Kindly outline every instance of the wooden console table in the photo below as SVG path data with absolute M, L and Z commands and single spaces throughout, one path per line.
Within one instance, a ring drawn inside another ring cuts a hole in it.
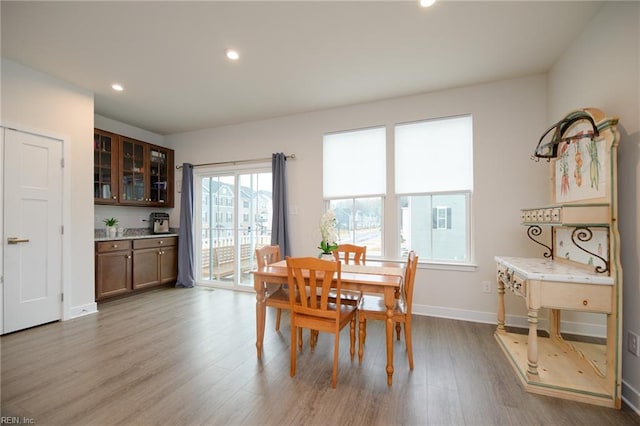
M 599 110 L 585 109 L 572 112 L 561 121 L 555 136 L 557 156 L 550 158 L 553 206 L 521 210 L 521 220 L 530 239 L 546 248 L 543 258 L 495 257 L 498 289 L 498 323 L 495 336 L 526 390 L 531 392 L 616 408 L 621 406 L 622 272 L 619 259 L 620 244 L 617 223 L 617 147 L 619 139 L 615 118 L 608 118 Z M 590 342 L 565 339 L 561 333 L 561 314 L 563 310 L 603 314 L 606 319 L 606 342 Z M 509 292 L 524 300 L 527 308 L 528 333 L 523 335 L 505 329 L 505 296 Z M 538 329 L 540 308 L 550 308 L 548 337 L 541 337 Z M 539 240 L 543 227 L 550 229 L 550 247 Z

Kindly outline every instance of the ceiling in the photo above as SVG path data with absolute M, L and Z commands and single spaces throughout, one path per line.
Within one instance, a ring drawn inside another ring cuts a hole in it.
M 420 8 L 417 1 L 329 1 L 87 2 L 1 1 L 1 56 L 94 92 L 97 114 L 163 135 L 300 113 L 546 72 L 589 23 L 603 2 L 589 1 L 439 1 L 430 8 Z M 234 63 L 224 58 L 225 49 L 232 47 L 240 51 L 240 59 Z M 126 89 L 119 93 L 109 88 L 116 81 Z

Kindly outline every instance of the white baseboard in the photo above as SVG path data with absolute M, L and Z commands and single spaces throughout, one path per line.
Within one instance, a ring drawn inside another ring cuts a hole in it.
M 91 303 L 74 307 L 71 307 L 70 312 L 70 317 L 67 319 L 72 319 L 92 314 L 96 314 L 98 312 L 97 307 L 97 302 Z
M 622 400 L 640 416 L 640 392 L 636 389 L 623 380 L 622 381 Z
M 428 316 L 467 321 L 491 324 L 497 324 L 497 314 L 493 312 L 482 312 L 426 305 L 413 305 L 413 314 Z M 602 338 L 606 338 L 606 327 L 603 325 L 578 322 L 574 322 L 562 321 L 561 331 L 570 334 Z M 505 321 L 506 325 L 521 328 L 528 328 L 527 317 L 525 316 L 506 315 Z M 538 328 L 542 330 L 548 330 L 548 318 L 539 318 Z

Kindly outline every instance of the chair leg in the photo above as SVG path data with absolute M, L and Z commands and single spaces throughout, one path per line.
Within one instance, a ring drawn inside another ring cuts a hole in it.
M 364 332 L 362 341 L 364 345 L 365 342 L 366 344 L 366 333 L 367 335 L 366 328 L 366 317 L 364 320 L 364 326 L 363 328 Z
M 366 327 L 366 319 L 361 316 L 360 314 L 359 319 L 359 334 L 358 355 L 359 363 L 363 362 L 362 361 L 363 355 L 363 349 L 364 339 Z
M 281 308 L 277 308 L 276 321 L 275 331 L 279 331 L 280 327 L 281 316 L 282 310 Z
M 353 316 L 350 322 L 350 357 L 352 362 L 354 360 L 355 350 L 355 336 L 356 320 L 355 316 Z
M 297 344 L 298 342 L 298 347 L 301 353 L 303 348 L 302 333 L 302 328 L 298 328 L 299 330 L 299 337 Z
M 332 388 L 336 389 L 337 379 L 338 365 L 339 347 L 339 343 L 340 333 L 338 329 L 335 334 L 334 345 L 334 357 L 332 377 Z
M 407 352 L 410 370 L 413 370 L 414 366 L 413 358 L 412 337 L 411 323 L 411 319 L 408 317 L 404 325 L 405 340 L 407 349 Z
M 396 332 L 398 342 L 400 340 L 401 328 L 400 322 L 396 322 Z
M 294 378 L 296 371 L 296 363 L 297 347 L 296 342 L 297 332 L 298 328 L 294 326 L 292 321 L 291 328 L 291 343 L 290 366 L 290 376 Z

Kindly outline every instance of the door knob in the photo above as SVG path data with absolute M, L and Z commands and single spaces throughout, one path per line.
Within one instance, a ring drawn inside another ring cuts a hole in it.
M 29 239 L 21 239 L 17 237 L 8 237 L 7 240 L 8 244 L 16 244 L 25 242 L 29 242 Z

